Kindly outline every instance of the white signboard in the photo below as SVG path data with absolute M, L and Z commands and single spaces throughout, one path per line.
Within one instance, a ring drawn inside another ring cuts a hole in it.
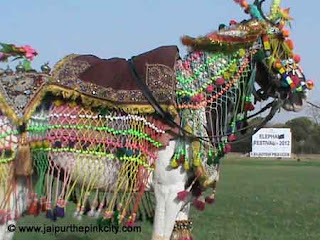
M 291 137 L 291 130 L 288 128 L 262 128 L 256 133 L 252 137 L 252 151 L 250 154 L 251 157 L 272 157 L 291 158 L 291 143 L 292 145 Z

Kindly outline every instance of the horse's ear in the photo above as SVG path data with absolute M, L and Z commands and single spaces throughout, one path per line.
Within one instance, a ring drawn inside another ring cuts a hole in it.
M 268 18 L 271 20 L 275 20 L 277 16 L 279 8 L 280 8 L 281 2 L 283 0 L 273 0 L 273 1 L 270 7 L 270 14 Z

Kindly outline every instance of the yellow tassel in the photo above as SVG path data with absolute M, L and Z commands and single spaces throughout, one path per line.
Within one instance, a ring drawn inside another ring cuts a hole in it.
M 245 49 L 240 49 L 239 52 L 238 52 L 240 57 L 244 57 L 246 53 Z
M 192 147 L 193 153 L 198 153 L 200 150 L 200 142 L 198 141 L 196 141 L 192 143 Z
M 224 79 L 229 80 L 231 78 L 231 74 L 227 71 L 223 73 Z
M 37 147 L 37 143 L 36 145 L 37 142 L 31 142 L 30 145 L 31 148 L 33 149 Z
M 184 128 L 185 131 L 189 133 L 192 133 L 192 129 L 190 125 L 187 124 Z
M 17 155 L 15 161 L 15 174 L 18 176 L 28 176 L 32 175 L 33 172 L 31 155 L 30 148 L 29 143 L 28 145 L 27 133 L 25 132 L 24 131 L 21 135 L 21 137 L 18 149 Z
M 49 148 L 51 145 L 50 141 L 47 140 L 43 142 L 43 147 L 45 148 Z
M 190 166 L 188 161 L 185 161 L 184 164 L 184 168 L 187 172 L 190 168 Z
M 43 146 L 41 141 L 36 141 L 35 144 L 36 149 L 37 148 L 41 148 Z
M 173 159 L 170 164 L 171 167 L 173 168 L 177 168 L 179 166 L 176 159 Z
M 199 158 L 195 158 L 193 162 L 193 165 L 197 167 L 201 166 L 201 159 Z
M 76 107 L 77 105 L 78 104 L 74 101 L 72 101 L 67 104 L 72 108 Z
M 55 106 L 59 107 L 60 106 L 64 103 L 63 102 L 62 100 L 57 100 L 54 102 Z

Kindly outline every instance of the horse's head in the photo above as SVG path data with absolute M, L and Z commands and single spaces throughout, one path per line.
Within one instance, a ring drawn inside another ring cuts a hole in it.
M 280 105 L 285 109 L 291 111 L 299 111 L 304 103 L 308 89 L 312 89 L 314 82 L 306 80 L 302 70 L 299 65 L 300 57 L 293 52 L 293 43 L 289 38 L 289 31 L 283 27 L 290 21 L 289 10 L 280 9 L 280 0 L 275 0 L 272 5 L 270 14 L 266 15 L 262 10 L 262 4 L 265 0 L 255 0 L 253 4 L 248 4 L 246 0 L 234 0 L 243 7 L 246 13 L 250 14 L 251 18 L 238 23 L 232 20 L 228 26 L 220 25 L 218 30 L 202 37 L 194 38 L 186 36 L 182 38 L 182 43 L 190 48 L 189 54 L 182 60 L 178 62 L 176 69 L 178 82 L 176 90 L 182 126 L 195 136 L 203 136 L 199 141 L 194 143 L 192 147 L 193 164 L 197 170 L 196 175 L 201 179 L 205 179 L 203 186 L 215 186 L 214 182 L 218 175 L 214 173 L 218 168 L 220 159 L 225 153 L 229 152 L 231 147 L 230 143 L 236 140 L 238 131 L 243 132 L 247 129 L 246 120 L 254 115 L 248 116 L 247 112 L 254 109 L 253 100 L 259 101 L 266 100 L 270 97 L 275 100 L 265 107 L 272 106 L 269 114 L 263 119 L 263 125 L 272 118 Z M 181 144 L 177 151 L 181 155 L 186 156 L 185 144 Z M 257 84 L 261 89 L 256 90 Z M 205 174 L 210 177 L 202 178 Z
M 289 15 L 289 9 L 280 9 L 280 0 L 274 0 L 271 6 L 271 11 L 269 15 L 265 14 L 262 9 L 262 3 L 266 0 L 255 0 L 253 4 L 249 4 L 244 0 L 234 0 L 241 5 L 246 13 L 250 14 L 251 18 L 238 23 L 232 20 L 228 27 L 223 24 L 219 26 L 219 30 L 209 34 L 204 37 L 197 38 L 183 37 L 183 43 L 195 50 L 200 50 L 212 52 L 226 51 L 233 52 L 243 49 L 246 50 L 250 49 L 251 59 L 251 70 L 256 82 L 260 88 L 257 92 L 254 88 L 252 93 L 258 101 L 265 100 L 271 97 L 283 100 L 283 109 L 290 111 L 300 111 L 306 99 L 307 91 L 313 89 L 313 81 L 305 78 L 303 71 L 299 65 L 300 60 L 300 56 L 294 53 L 294 45 L 292 41 L 289 37 L 290 33 L 284 26 L 292 19 Z
M 279 8 L 281 1 L 273 1 L 270 13 L 267 17 L 262 10 L 262 4 L 264 0 L 260 1 L 256 0 L 253 5 L 247 5 L 242 3 L 245 1 L 237 1 L 245 7 L 245 11 L 250 13 L 252 19 L 247 23 L 249 26 L 253 24 L 261 25 L 265 28 L 259 35 L 257 39 L 258 47 L 254 59 L 256 66 L 256 82 L 260 85 L 261 89 L 254 93 L 258 100 L 270 97 L 277 97 L 284 100 L 282 106 L 285 110 L 297 112 L 301 110 L 307 96 L 307 91 L 313 89 L 313 80 L 306 80 L 302 69 L 299 65 L 300 60 L 300 56 L 294 53 L 294 45 L 291 39 L 289 39 L 290 32 L 284 27 L 292 19 L 289 14 L 291 10 Z

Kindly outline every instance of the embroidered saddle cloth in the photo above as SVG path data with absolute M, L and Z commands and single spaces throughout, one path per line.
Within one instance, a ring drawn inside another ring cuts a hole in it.
M 149 104 L 137 85 L 127 61 L 121 58 L 101 59 L 92 55 L 75 55 L 73 54 L 66 57 L 57 63 L 53 71 L 53 84 L 75 90 L 85 95 L 117 103 L 136 104 Z M 142 54 L 134 58 L 134 62 L 139 75 L 149 88 L 158 102 L 162 104 L 173 105 L 174 100 L 174 90 L 176 85 L 174 68 L 175 62 L 178 56 L 178 50 L 176 46 L 164 46 Z
M 127 61 L 125 59 L 115 58 L 105 60 L 92 55 L 79 55 L 71 54 L 64 58 L 55 65 L 51 76 L 40 73 L 26 73 L 4 74 L 0 75 L 0 110 L 18 125 L 28 121 L 36 108 L 40 105 L 43 97 L 50 92 L 56 95 L 62 95 L 65 99 L 81 97 L 83 103 L 92 106 L 109 106 L 129 112 L 152 113 L 154 110 L 138 87 L 132 73 Z M 134 57 L 134 62 L 138 73 L 141 78 L 147 85 L 158 102 L 167 110 L 174 113 L 175 99 L 174 89 L 176 84 L 174 67 L 178 54 L 178 50 L 176 46 L 164 46 Z

